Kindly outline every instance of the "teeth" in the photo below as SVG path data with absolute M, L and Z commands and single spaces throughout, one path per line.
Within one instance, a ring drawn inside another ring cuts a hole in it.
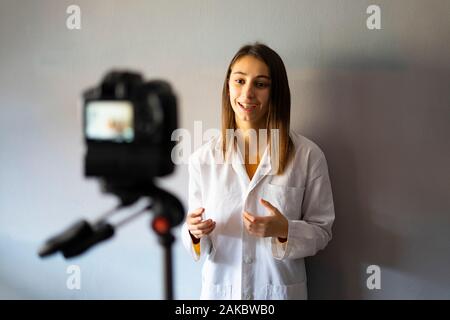
M 240 106 L 246 109 L 248 109 L 256 107 L 256 105 L 251 105 L 239 103 Z

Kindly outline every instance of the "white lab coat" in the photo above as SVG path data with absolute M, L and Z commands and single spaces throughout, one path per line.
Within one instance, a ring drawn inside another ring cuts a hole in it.
M 301 135 L 290 132 L 295 148 L 295 156 L 283 175 L 271 175 L 270 153 L 266 150 L 251 182 L 246 171 L 239 148 L 235 149 L 230 162 L 222 164 L 214 164 L 214 155 L 221 152 L 220 137 L 214 138 L 194 152 L 190 157 L 189 166 L 189 213 L 200 207 L 205 207 L 203 219 L 212 219 L 217 222 L 214 231 L 200 241 L 201 250 L 200 257 L 196 255 L 185 221 L 181 230 L 183 244 L 197 262 L 202 256 L 206 257 L 202 270 L 202 286 L 200 299 L 307 299 L 306 276 L 304 258 L 315 254 L 326 246 L 332 236 L 331 229 L 335 217 L 332 193 L 326 160 L 324 154 L 316 144 Z M 268 214 L 266 209 L 258 202 L 261 197 L 270 202 L 288 219 L 288 239 L 286 243 L 279 242 L 277 238 L 251 236 L 244 227 L 242 213 L 245 210 L 255 215 L 264 216 Z

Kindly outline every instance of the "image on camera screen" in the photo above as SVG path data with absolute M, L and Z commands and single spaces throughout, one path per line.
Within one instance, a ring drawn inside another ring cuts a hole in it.
M 117 142 L 130 142 L 134 139 L 133 116 L 133 105 L 128 101 L 89 101 L 86 106 L 86 138 L 93 140 L 99 140 Z

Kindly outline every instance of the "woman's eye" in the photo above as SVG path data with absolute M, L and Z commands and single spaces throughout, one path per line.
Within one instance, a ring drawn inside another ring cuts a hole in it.
M 264 82 L 256 82 L 255 85 L 258 88 L 265 88 L 269 86 L 270 85 Z M 242 85 L 240 84 L 245 84 L 245 80 L 243 79 L 236 79 L 235 81 L 234 79 L 235 83 Z

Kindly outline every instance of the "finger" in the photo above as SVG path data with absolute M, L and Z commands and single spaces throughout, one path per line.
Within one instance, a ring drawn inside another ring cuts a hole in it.
M 244 223 L 244 225 L 247 231 L 251 234 L 252 230 L 253 232 L 254 227 L 253 223 L 250 221 L 246 219 L 243 219 Z
M 259 227 L 264 227 L 269 223 L 272 218 L 271 216 L 269 217 L 255 217 L 247 218 L 245 215 L 244 218 L 244 223 L 247 223 L 249 227 L 251 226 L 252 228 Z
M 248 230 L 250 234 L 254 236 L 261 237 L 263 236 L 265 229 L 264 227 L 259 226 L 255 225 L 251 225 Z
M 262 205 L 269 209 L 275 209 L 275 207 L 268 201 L 262 198 L 260 198 L 260 201 Z
M 212 222 L 207 221 L 209 222 L 204 222 L 191 225 L 191 229 L 194 230 L 199 230 L 201 231 L 206 229 L 210 227 L 212 223 Z
M 193 229 L 196 230 L 203 230 L 207 229 L 212 225 L 215 223 L 211 220 L 207 220 L 207 221 L 193 225 Z
M 255 217 L 254 223 L 260 225 L 265 225 L 269 223 L 271 223 L 269 222 L 275 218 L 272 216 L 257 216 L 259 217 Z
M 249 234 L 253 236 L 260 237 L 260 231 L 253 226 L 250 226 L 247 230 Z
M 251 235 L 252 235 L 252 229 L 249 223 L 247 223 L 249 222 L 245 223 L 245 228 L 247 232 Z
M 249 213 L 245 211 L 243 213 L 245 219 L 246 219 L 251 222 L 252 222 L 256 221 L 256 217 Z
M 253 219 L 250 217 L 244 214 L 243 217 L 244 224 L 245 223 L 252 223 Z
M 212 224 L 212 225 L 207 228 L 203 230 L 195 230 L 191 231 L 192 234 L 198 238 L 202 238 L 201 237 L 206 235 L 212 232 L 215 228 L 215 223 Z
M 263 216 L 265 217 L 259 216 L 252 216 L 244 215 L 244 220 L 246 220 L 250 222 L 252 224 L 265 224 L 273 217 L 269 216 Z
M 275 214 L 279 213 L 278 212 L 278 209 L 269 202 L 266 200 L 261 198 L 260 201 L 262 205 L 268 209 L 270 213 Z
M 204 208 L 198 208 L 189 214 L 191 215 L 189 216 L 193 217 L 197 217 L 201 216 L 204 211 Z
M 202 222 L 202 217 L 200 217 L 190 218 L 192 217 L 188 218 L 188 223 L 194 225 L 199 223 Z
M 258 230 L 264 227 L 264 224 L 256 223 L 249 223 L 249 228 L 254 231 Z
M 244 217 L 243 221 L 244 223 L 245 228 L 248 229 L 249 229 L 251 222 Z
M 215 228 L 216 226 L 215 222 L 210 228 L 209 230 L 205 230 L 204 233 L 206 235 L 210 234 Z
M 198 223 L 202 221 L 202 217 L 204 210 L 203 208 L 199 208 L 192 212 L 193 213 L 188 214 L 187 221 L 192 224 Z M 200 212 L 197 212 L 197 210 L 200 210 Z
M 258 224 L 256 223 L 252 223 L 254 222 L 249 221 L 249 230 L 255 231 L 258 226 Z

